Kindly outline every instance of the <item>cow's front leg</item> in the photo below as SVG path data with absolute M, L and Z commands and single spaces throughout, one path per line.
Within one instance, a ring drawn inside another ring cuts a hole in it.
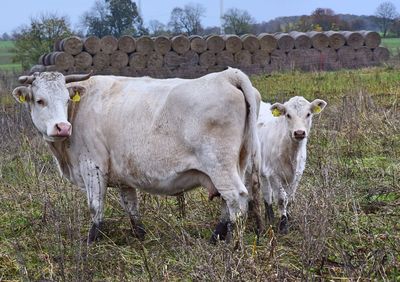
M 273 193 L 270 181 L 267 176 L 266 176 L 262 174 L 260 178 L 261 180 L 261 187 L 263 195 L 265 207 L 265 215 L 266 221 L 268 225 L 273 225 L 274 223 L 274 213 L 272 205 L 273 203 L 272 193 Z
M 288 218 L 287 211 L 288 201 L 288 197 L 284 187 L 281 186 L 279 190 L 278 199 L 278 208 L 280 212 L 281 216 L 280 222 L 279 225 L 279 232 L 283 234 L 287 234 L 288 232 Z
M 128 214 L 130 218 L 131 223 L 134 235 L 141 240 L 145 240 L 144 239 L 146 232 L 140 218 L 140 215 L 138 205 L 138 201 L 137 192 L 135 188 L 127 187 L 121 187 L 120 190 L 120 201 L 122 206 Z
M 217 225 L 211 236 L 210 241 L 213 244 L 217 244 L 215 243 L 219 240 L 224 240 L 227 242 L 229 242 L 232 236 L 232 223 L 230 220 L 229 215 L 229 211 L 227 207 L 226 201 L 223 199 L 221 199 L 221 212 L 220 221 Z
M 91 161 L 85 161 L 81 163 L 81 168 L 85 186 L 87 194 L 87 199 L 91 217 L 92 225 L 89 231 L 87 242 L 89 244 L 93 242 L 98 239 L 101 233 L 103 223 L 104 213 L 104 203 L 106 191 L 106 179 L 104 171 L 97 165 Z

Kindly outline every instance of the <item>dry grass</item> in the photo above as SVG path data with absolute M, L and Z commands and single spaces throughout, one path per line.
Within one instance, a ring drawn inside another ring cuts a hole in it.
M 243 247 L 238 249 L 223 243 L 214 246 L 207 243 L 219 214 L 219 199 L 208 202 L 206 190 L 198 189 L 187 194 L 186 216 L 181 219 L 176 199 L 172 197 L 160 197 L 141 194 L 141 208 L 148 235 L 143 243 L 130 235 L 129 220 L 118 203 L 118 195 L 114 189 L 109 189 L 106 208 L 106 228 L 102 241 L 88 247 L 84 240 L 89 228 L 89 216 L 84 193 L 60 178 L 49 151 L 33 129 L 26 111 L 9 97 L 15 82 L 12 74 L 0 74 L 0 149 L 0 281 L 36 281 L 44 279 L 55 281 L 172 281 L 180 280 L 207 281 L 268 281 L 329 280 L 381 280 L 392 281 L 400 279 L 400 226 L 398 221 L 400 208 L 399 162 L 400 150 L 400 70 L 392 68 L 378 68 L 364 70 L 323 73 L 304 73 L 296 72 L 253 77 L 254 84 L 262 93 L 264 100 L 281 101 L 293 95 L 302 95 L 309 99 L 322 98 L 328 102 L 328 108 L 315 120 L 309 147 L 309 161 L 292 210 L 290 232 L 284 236 L 276 234 L 270 227 L 257 246 L 249 227 L 244 232 Z

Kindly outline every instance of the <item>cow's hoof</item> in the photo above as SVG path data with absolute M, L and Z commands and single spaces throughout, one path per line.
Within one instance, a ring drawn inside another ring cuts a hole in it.
M 280 220 L 279 227 L 279 233 L 282 234 L 287 234 L 288 232 L 288 220 L 287 216 L 283 215 L 282 216 Z
M 265 203 L 265 213 L 266 223 L 272 225 L 273 225 L 274 219 L 275 219 L 272 204 L 269 204 Z
M 103 223 L 101 222 L 97 224 L 95 223 L 93 223 L 90 229 L 87 241 L 88 244 L 91 244 L 97 240 L 99 240 L 101 235 L 101 231 Z
M 225 221 L 227 222 L 222 221 L 220 222 L 219 222 L 215 229 L 210 239 L 210 242 L 215 245 L 218 240 L 224 240 L 227 242 L 229 242 L 231 240 L 232 236 L 232 225 L 230 221 Z
M 147 233 L 145 229 L 143 224 L 139 223 L 139 224 L 134 225 L 133 229 L 133 233 L 135 237 L 139 239 L 140 241 L 144 241 L 146 233 Z

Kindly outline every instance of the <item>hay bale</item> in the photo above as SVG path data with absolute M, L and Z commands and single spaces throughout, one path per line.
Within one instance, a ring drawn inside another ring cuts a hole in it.
M 178 54 L 174 51 L 169 51 L 164 57 L 164 65 L 169 68 L 176 68 L 178 67 L 185 62 L 184 58 Z
M 43 54 L 39 57 L 38 62 L 39 65 L 45 65 L 45 63 L 44 59 L 47 54 L 46 52 L 45 54 Z
M 241 37 L 242 42 L 243 46 L 243 49 L 250 51 L 252 53 L 260 49 L 260 45 L 259 40 L 255 35 L 250 34 L 246 34 L 242 36 Z
M 266 33 L 262 33 L 258 35 L 259 42 L 260 44 L 260 49 L 268 51 L 270 53 L 275 50 L 278 46 L 276 37 L 271 34 Z
M 194 51 L 199 54 L 200 54 L 206 51 L 207 49 L 207 44 L 205 39 L 197 35 L 195 35 L 189 37 L 190 41 L 190 49 Z
M 171 50 L 171 42 L 168 37 L 164 36 L 159 36 L 155 38 L 154 43 L 154 50 L 158 53 L 162 55 L 164 55 Z
M 182 55 L 183 59 L 184 62 L 181 65 L 181 67 L 190 67 L 197 66 L 199 62 L 199 57 L 198 53 L 192 50 L 188 50 L 185 54 Z
M 221 36 L 217 35 L 211 35 L 207 37 L 206 42 L 207 46 L 207 50 L 208 50 L 215 53 L 220 52 L 225 49 L 225 42 L 223 38 Z
M 307 32 L 307 34 L 310 38 L 312 43 L 313 48 L 320 50 L 327 48 L 329 45 L 329 39 L 327 35 L 322 32 L 310 31 L 311 32 Z
M 187 52 L 190 48 L 190 42 L 189 38 L 183 35 L 177 35 L 172 38 L 171 41 L 172 50 L 179 54 L 183 54 Z
M 92 65 L 93 59 L 91 55 L 87 52 L 84 51 L 74 56 L 74 66 L 78 69 L 84 69 L 88 68 Z
M 355 51 L 355 58 L 357 65 L 362 66 L 368 66 L 373 65 L 374 61 L 373 51 L 368 47 L 367 46 L 363 46 L 361 47 Z
M 341 66 L 351 68 L 356 67 L 355 56 L 356 58 L 355 51 L 352 47 L 348 46 L 344 46 L 337 50 L 338 57 L 338 61 L 339 61 Z
M 85 38 L 83 42 L 83 50 L 87 52 L 92 55 L 93 55 L 99 52 L 101 48 L 101 46 L 100 39 L 96 36 L 90 36 L 86 38 Z
M 311 70 L 318 70 L 322 69 L 323 65 L 323 64 L 320 51 L 316 49 L 312 48 L 310 49 L 295 49 L 291 50 L 288 54 L 288 58 L 289 64 L 291 69 Z
M 234 56 L 232 51 L 224 50 L 222 51 L 217 53 L 216 55 L 217 65 L 220 66 L 234 66 Z
M 364 37 L 364 41 L 365 45 L 366 46 L 371 49 L 379 46 L 381 42 L 381 38 L 380 34 L 374 31 L 360 31 L 359 33 Z
M 386 48 L 382 47 L 378 47 L 373 49 L 373 57 L 375 61 L 379 62 L 383 62 L 388 60 L 390 56 L 389 50 Z
M 320 51 L 322 64 L 321 69 L 326 70 L 334 70 L 339 68 L 338 61 L 338 55 L 335 49 L 333 48 L 326 48 L 321 50 Z
M 102 37 L 100 41 L 100 49 L 103 53 L 108 54 L 110 54 L 117 50 L 118 46 L 118 41 L 115 37 L 110 35 L 105 35 L 107 36 Z
M 225 44 L 225 48 L 227 52 L 234 53 L 239 52 L 242 48 L 242 41 L 239 36 L 235 35 L 226 35 L 224 36 Z
M 293 49 L 294 47 L 294 40 L 289 34 L 285 33 L 278 33 L 274 34 L 274 36 L 277 40 L 277 45 L 280 51 L 287 52 Z
M 289 69 L 290 66 L 287 54 L 286 53 L 286 52 L 280 49 L 275 49 L 275 50 L 271 52 L 270 57 L 271 63 L 270 61 L 271 67 L 275 70 L 282 70 Z
M 255 65 L 263 67 L 267 66 L 270 62 L 270 55 L 268 51 L 259 49 L 260 50 L 256 50 L 252 55 L 252 64 Z
M 74 57 L 70 54 L 66 52 L 53 52 L 44 57 L 48 59 L 48 64 L 46 65 L 55 65 L 58 70 L 67 70 L 72 67 L 73 67 L 74 63 Z
M 136 51 L 140 53 L 141 54 L 149 54 L 153 52 L 154 50 L 154 41 L 148 36 L 140 36 L 136 41 Z
M 121 50 L 117 50 L 110 55 L 111 66 L 117 68 L 121 68 L 127 66 L 129 62 L 129 58 L 127 53 Z
M 148 58 L 148 54 L 147 53 L 135 52 L 129 55 L 129 66 L 130 66 L 137 70 L 139 69 L 143 69 L 147 67 Z
M 357 49 L 364 45 L 364 37 L 359 32 L 343 31 L 341 32 L 340 32 L 346 39 L 346 45 L 352 47 L 353 49 Z
M 296 49 L 310 49 L 312 45 L 311 39 L 306 34 L 302 32 L 293 31 L 288 34 L 294 39 L 294 44 Z
M 338 49 L 345 45 L 346 41 L 346 39 L 343 34 L 333 31 L 327 31 L 323 33 L 328 36 L 329 43 L 329 47 L 337 50 Z M 322 49 L 320 50 L 324 50 L 326 49 Z
M 206 51 L 202 53 L 201 52 L 199 59 L 199 65 L 207 68 L 215 65 L 216 63 L 216 56 L 214 52 L 212 51 Z
M 147 67 L 153 69 L 161 68 L 163 66 L 164 56 L 161 54 L 155 51 L 154 51 L 148 55 Z
M 136 44 L 135 40 L 132 36 L 126 35 L 122 35 L 118 40 L 118 50 L 119 50 L 126 53 L 130 53 L 134 52 L 136 48 Z
M 100 51 L 93 56 L 93 65 L 97 70 L 101 70 L 110 65 L 110 55 L 102 51 Z
M 76 55 L 80 53 L 83 49 L 83 43 L 81 39 L 79 37 L 75 36 L 71 36 L 61 40 L 60 45 L 60 50 L 72 55 Z
M 243 49 L 238 52 L 234 54 L 234 60 L 236 64 L 237 65 L 241 67 L 247 67 L 251 65 L 252 63 L 252 58 L 251 54 L 249 50 L 248 50 Z

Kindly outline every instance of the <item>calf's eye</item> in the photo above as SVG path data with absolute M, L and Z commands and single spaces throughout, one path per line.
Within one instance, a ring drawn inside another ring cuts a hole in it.
M 291 119 L 291 115 L 290 114 L 286 114 L 286 117 L 289 119 Z
M 37 104 L 43 106 L 44 105 L 44 101 L 40 99 L 36 101 Z
M 310 117 L 311 114 L 309 113 L 308 112 L 306 116 L 307 118 Z

